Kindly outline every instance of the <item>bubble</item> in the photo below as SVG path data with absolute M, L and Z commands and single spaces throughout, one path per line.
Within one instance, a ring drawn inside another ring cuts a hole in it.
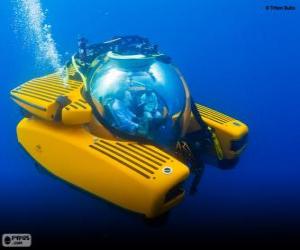
M 49 11 L 47 9 L 43 11 L 40 0 L 13 0 L 14 4 L 14 9 L 15 21 L 14 30 L 17 34 L 21 34 L 24 39 L 24 45 L 30 48 L 34 48 L 34 52 L 37 63 L 37 65 L 44 66 L 49 66 L 53 69 L 58 72 L 62 72 L 61 56 L 58 51 L 56 43 L 52 36 L 51 25 L 46 23 L 46 15 Z

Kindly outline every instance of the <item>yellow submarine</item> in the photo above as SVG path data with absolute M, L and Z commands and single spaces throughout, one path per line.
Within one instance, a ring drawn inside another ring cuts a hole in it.
M 170 57 L 159 52 L 157 46 L 150 43 L 148 39 L 137 36 L 119 36 L 105 42 L 91 45 L 83 38 L 78 40 L 78 50 L 64 68 L 63 72 L 58 72 L 30 80 L 10 91 L 11 99 L 20 106 L 24 117 L 17 126 L 17 137 L 20 144 L 40 165 L 56 176 L 88 192 L 126 209 L 142 214 L 149 218 L 157 217 L 181 202 L 185 194 L 183 184 L 192 172 L 198 173 L 202 171 L 206 159 L 213 159 L 218 164 L 235 161 L 246 147 L 248 130 L 247 126 L 240 121 L 193 101 L 186 82 L 178 69 L 174 66 Z

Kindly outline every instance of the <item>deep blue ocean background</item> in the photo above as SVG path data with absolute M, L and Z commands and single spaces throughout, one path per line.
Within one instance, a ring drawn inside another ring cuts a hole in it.
M 234 240 L 239 239 L 294 237 L 300 234 L 300 110 L 300 6 L 297 1 L 231 0 L 189 0 L 185 1 L 163 0 L 100 0 L 64 0 L 41 0 L 43 8 L 48 9 L 47 20 L 52 26 L 52 34 L 62 55 L 66 52 L 72 54 L 77 48 L 77 38 L 79 34 L 86 36 L 92 43 L 106 40 L 115 35 L 139 34 L 160 45 L 160 49 L 170 55 L 183 72 L 195 100 L 237 118 L 249 125 L 250 131 L 249 145 L 235 169 L 221 170 L 211 166 L 207 167 L 196 196 L 186 196 L 185 201 L 173 209 L 165 224 L 158 226 L 150 226 L 139 216 L 123 210 L 71 187 L 66 183 L 38 170 L 33 161 L 21 148 L 17 142 L 15 128 L 21 117 L 18 107 L 9 99 L 9 91 L 24 81 L 51 72 L 49 68 L 36 66 L 33 46 L 25 46 L 22 37 L 13 32 L 13 1 L 1 0 L 0 5 L 0 62 L 1 90 L 0 183 L 0 232 L 31 232 L 34 240 L 39 237 L 47 240 L 68 239 L 73 243 L 82 238 L 98 243 L 104 239 L 113 241 L 122 235 L 131 239 L 180 238 L 203 241 L 209 239 L 213 242 L 226 238 Z M 290 4 L 299 8 L 294 11 L 268 11 L 264 9 L 267 4 L 281 5 Z

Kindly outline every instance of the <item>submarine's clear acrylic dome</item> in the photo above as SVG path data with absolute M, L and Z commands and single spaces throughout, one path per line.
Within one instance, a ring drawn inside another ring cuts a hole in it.
M 155 57 L 146 57 L 142 55 L 122 56 L 110 53 L 107 61 L 96 69 L 90 80 L 89 88 L 93 103 L 99 113 L 106 124 L 120 133 L 149 139 L 154 141 L 159 144 L 167 145 L 176 141 L 180 135 L 182 122 L 180 122 L 184 110 L 187 104 L 186 93 L 181 77 L 179 73 L 172 64 L 166 63 L 156 59 Z

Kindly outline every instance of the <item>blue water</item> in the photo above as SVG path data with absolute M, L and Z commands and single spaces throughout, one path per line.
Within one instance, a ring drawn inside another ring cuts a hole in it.
M 9 90 L 27 80 L 51 71 L 48 63 L 37 65 L 33 45 L 24 45 L 24 34 L 13 33 L 14 13 L 14 1 L 4 0 L 0 2 L 0 46 L 1 106 L 0 209 L 0 232 L 27 232 L 46 238 L 75 237 L 86 237 L 90 239 L 114 239 L 121 235 L 127 235 L 131 238 L 180 237 L 187 237 L 193 232 L 199 240 L 213 238 L 217 241 L 223 234 L 233 239 L 237 237 L 269 237 L 287 234 L 300 234 L 300 159 L 299 155 L 300 89 L 299 63 L 300 55 L 300 9 L 293 11 L 265 11 L 265 4 L 285 4 L 286 1 L 240 0 L 223 1 L 219 0 L 189 0 L 185 1 L 157 0 L 146 1 L 134 0 L 95 0 L 75 1 L 41 0 L 43 8 L 48 9 L 46 22 L 52 24 L 52 34 L 63 60 L 67 57 L 64 52 L 73 53 L 76 49 L 76 42 L 79 34 L 86 36 L 92 42 L 104 41 L 115 35 L 138 34 L 149 38 L 160 46 L 161 50 L 170 55 L 186 77 L 195 100 L 235 117 L 248 124 L 250 129 L 249 145 L 235 169 L 225 171 L 214 167 L 207 167 L 196 196 L 187 196 L 184 202 L 172 210 L 166 223 L 160 226 L 150 226 L 138 216 L 118 208 L 71 187 L 62 181 L 39 171 L 34 165 L 33 161 L 19 146 L 16 139 L 15 126 L 21 118 L 18 108 L 9 98 Z M 288 1 L 299 8 L 296 1 Z

